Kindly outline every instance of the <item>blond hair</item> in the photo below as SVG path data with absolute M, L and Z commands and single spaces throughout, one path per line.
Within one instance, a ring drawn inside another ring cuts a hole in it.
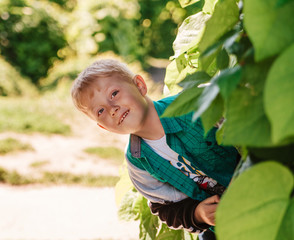
M 122 78 L 122 79 L 130 81 L 134 78 L 135 74 L 130 71 L 126 64 L 123 63 L 116 60 L 110 59 L 104 59 L 95 62 L 88 67 L 78 75 L 74 82 L 71 90 L 71 94 L 73 102 L 77 109 L 88 115 L 87 106 L 84 106 L 82 102 L 82 94 L 97 80 L 102 77 L 109 77 L 115 74 L 119 74 Z

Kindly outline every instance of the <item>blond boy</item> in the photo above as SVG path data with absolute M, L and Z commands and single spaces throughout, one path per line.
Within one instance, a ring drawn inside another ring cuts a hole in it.
M 174 96 L 154 102 L 147 95 L 147 87 L 143 77 L 133 74 L 126 65 L 115 60 L 106 59 L 95 62 L 81 73 L 76 79 L 72 88 L 72 96 L 74 104 L 77 108 L 96 122 L 98 126 L 108 131 L 120 134 L 130 134 L 130 140 L 126 156 L 130 177 L 137 190 L 150 201 L 150 207 L 153 214 L 157 214 L 170 228 L 184 228 L 192 232 L 202 232 L 215 225 L 215 212 L 221 195 L 229 183 L 235 167 L 238 161 L 238 153 L 234 148 L 219 146 L 215 140 L 215 129 L 211 130 L 205 138 L 200 119 L 193 124 L 191 120 L 192 113 L 176 118 L 161 118 L 160 116 L 167 107 L 175 98 Z M 202 239 L 214 239 L 208 237 Z

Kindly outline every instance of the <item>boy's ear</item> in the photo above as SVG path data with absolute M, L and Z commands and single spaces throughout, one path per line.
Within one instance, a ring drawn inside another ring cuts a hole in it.
M 142 76 L 138 75 L 135 75 L 134 80 L 134 82 L 141 94 L 144 96 L 147 94 L 147 86 Z

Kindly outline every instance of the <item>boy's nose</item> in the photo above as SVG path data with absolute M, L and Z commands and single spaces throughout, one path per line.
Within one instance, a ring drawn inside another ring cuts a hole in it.
M 111 116 L 114 117 L 118 110 L 119 110 L 119 106 L 113 106 L 110 111 Z

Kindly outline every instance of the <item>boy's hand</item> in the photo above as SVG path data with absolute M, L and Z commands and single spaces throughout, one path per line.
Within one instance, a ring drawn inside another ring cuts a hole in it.
M 208 198 L 201 202 L 200 203 L 196 208 L 194 213 L 194 217 L 197 223 L 205 223 L 210 225 L 215 226 L 215 215 L 216 209 L 220 200 L 219 196 L 218 195 L 214 195 L 214 196 Z

